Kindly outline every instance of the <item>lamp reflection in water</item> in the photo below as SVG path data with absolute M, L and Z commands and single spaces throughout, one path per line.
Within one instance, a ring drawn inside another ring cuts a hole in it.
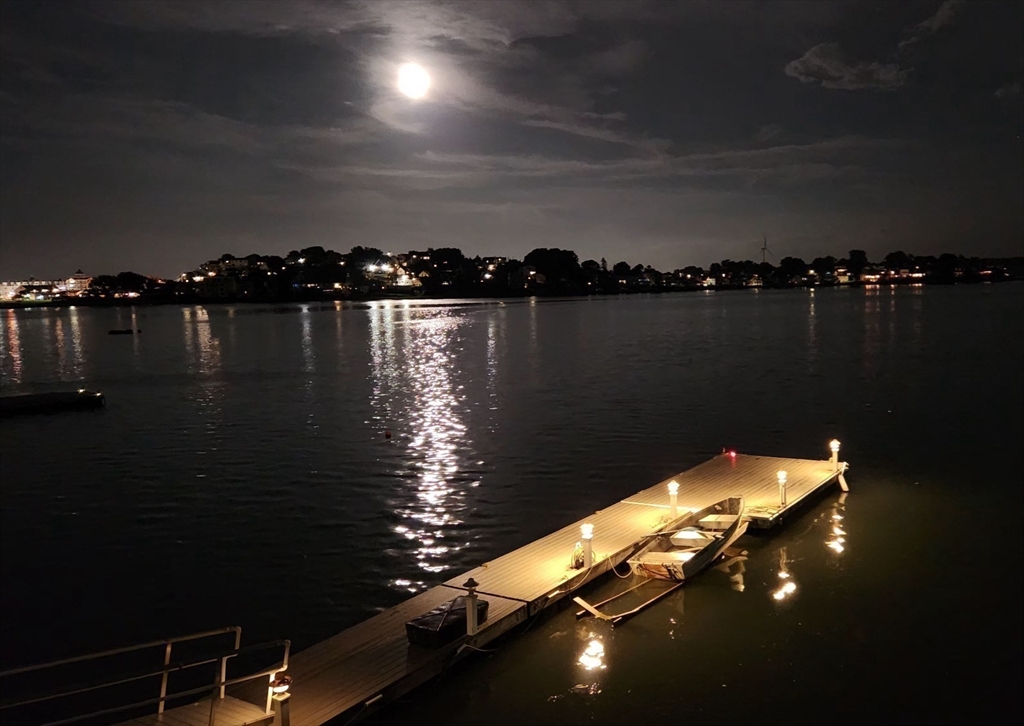
M 841 523 L 844 518 L 845 504 L 847 493 L 843 491 L 840 495 L 837 501 L 832 508 L 832 513 L 827 525 L 830 531 L 829 536 L 825 543 L 827 547 L 837 555 L 843 553 L 846 548 L 846 532 Z
M 582 648 L 575 662 L 574 675 L 577 683 L 569 689 L 571 693 L 579 695 L 596 695 L 601 693 L 599 675 L 607 669 L 605 645 L 601 636 L 588 629 L 578 629 L 577 634 Z
M 607 667 L 604 662 L 605 650 L 602 642 L 598 639 L 592 638 L 587 644 L 583 652 L 579 657 L 577 662 L 587 671 L 602 670 Z
M 384 303 L 371 309 L 371 335 L 375 406 L 378 410 L 378 425 L 384 426 L 397 419 L 408 432 L 406 452 L 401 455 L 411 474 L 404 477 L 399 491 L 397 513 L 406 521 L 392 529 L 412 544 L 417 567 L 432 574 L 450 568 L 449 557 L 462 546 L 450 541 L 453 529 L 463 523 L 458 515 L 465 507 L 465 489 L 460 486 L 459 451 L 469 443 L 459 412 L 465 398 L 454 381 L 453 371 L 458 367 L 454 353 L 461 319 L 444 310 L 403 308 Z M 422 582 L 407 576 L 392 583 L 410 592 L 422 587 Z M 416 482 L 411 492 L 405 482 Z M 395 316 L 405 319 L 396 324 Z
M 771 594 L 772 598 L 777 601 L 782 601 L 793 595 L 797 589 L 797 585 L 788 567 L 787 551 L 786 547 L 780 547 L 779 554 L 779 565 L 778 576 L 780 581 L 779 585 Z

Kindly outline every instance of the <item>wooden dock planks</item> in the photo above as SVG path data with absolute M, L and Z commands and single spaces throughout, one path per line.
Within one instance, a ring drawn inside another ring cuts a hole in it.
M 194 703 L 168 709 L 161 715 L 154 714 L 133 719 L 118 726 L 209 726 L 210 703 L 208 699 Z M 216 726 L 245 726 L 269 723 L 273 715 L 267 715 L 264 709 L 242 700 L 226 695 L 217 706 L 215 721 Z
M 292 676 L 291 723 L 295 726 L 316 726 L 343 714 L 354 721 L 443 671 L 460 656 L 463 642 L 479 648 L 549 605 L 571 594 L 626 559 L 642 537 L 662 529 L 669 519 L 667 479 L 587 517 L 443 583 L 307 649 L 292 656 L 288 672 Z M 678 507 L 697 510 L 729 496 L 742 495 L 754 526 L 770 527 L 807 496 L 831 483 L 839 475 L 828 461 L 724 454 L 671 478 L 680 484 Z M 408 644 L 404 623 L 463 593 L 463 584 L 470 576 L 478 582 L 477 595 L 489 601 L 489 614 L 477 635 L 435 650 Z M 594 565 L 589 572 L 569 569 L 570 559 L 584 521 L 594 525 Z M 776 471 L 787 471 L 787 507 L 781 506 Z

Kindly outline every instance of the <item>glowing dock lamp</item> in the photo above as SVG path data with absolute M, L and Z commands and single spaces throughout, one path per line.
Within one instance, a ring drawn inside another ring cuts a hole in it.
M 290 726 L 290 705 L 289 701 L 291 695 L 288 691 L 292 681 L 291 677 L 281 672 L 278 672 L 270 675 L 270 681 L 268 689 L 271 697 L 268 701 L 267 713 L 270 714 L 271 698 L 276 707 L 274 710 L 279 714 L 280 718 L 277 722 L 283 726 Z
M 477 601 L 476 588 L 480 585 L 471 576 L 463 585 L 467 591 L 465 598 L 466 610 L 466 621 L 467 633 L 470 637 L 476 635 L 478 630 L 477 613 Z
M 679 483 L 673 480 L 668 483 L 667 487 L 668 487 L 670 507 L 670 514 L 672 521 L 678 517 L 678 508 L 677 497 L 679 489 Z
M 840 448 L 840 442 L 836 439 L 830 440 L 829 446 L 831 453 L 831 458 L 832 470 L 835 472 L 839 470 L 838 456 Z
M 581 533 L 584 552 L 584 567 L 587 569 L 591 568 L 593 564 L 592 538 L 593 538 L 594 525 L 589 523 L 581 524 Z
M 780 497 L 780 503 L 782 507 L 785 507 L 787 503 L 786 484 L 787 480 L 787 472 L 781 470 L 777 472 L 777 479 L 779 487 Z
M 282 694 L 287 692 L 292 682 L 292 678 L 290 676 L 280 673 L 279 673 L 272 677 L 270 686 L 271 690 L 274 694 Z

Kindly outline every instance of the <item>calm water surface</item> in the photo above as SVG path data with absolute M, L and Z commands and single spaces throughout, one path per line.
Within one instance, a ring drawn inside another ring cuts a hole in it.
M 717 454 L 726 445 L 742 452 L 824 458 L 828 439 L 841 438 L 852 491 L 843 501 L 834 491 L 779 533 L 745 540 L 750 557 L 726 571 L 714 570 L 616 631 L 564 611 L 536 623 L 523 635 L 461 666 L 379 719 L 382 723 L 537 723 L 1015 721 L 1021 716 L 1022 592 L 1022 466 L 1024 462 L 1024 286 L 996 286 L 691 294 L 546 302 L 374 303 L 363 306 L 230 306 L 0 311 L 0 383 L 5 394 L 82 386 L 105 391 L 105 411 L 0 421 L 0 651 L 4 666 L 237 623 L 248 641 L 289 637 L 302 648 L 402 599 Z M 603 646 L 602 666 L 588 671 L 578 661 L 592 640 Z M 828 547 L 836 513 L 847 537 L 842 553 Z M 798 585 L 791 597 L 775 600 L 781 569 Z M 141 337 L 110 337 L 107 329 L 141 327 Z

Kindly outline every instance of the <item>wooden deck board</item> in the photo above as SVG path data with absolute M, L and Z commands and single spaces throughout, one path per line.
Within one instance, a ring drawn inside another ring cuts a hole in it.
M 383 693 L 386 700 L 397 698 L 419 683 L 440 672 L 455 659 L 461 640 L 436 650 L 408 644 L 404 623 L 461 594 L 463 584 L 470 576 L 478 582 L 478 594 L 489 602 L 489 616 L 469 643 L 479 648 L 538 610 L 580 588 L 629 556 L 639 539 L 664 527 L 670 517 L 666 480 L 415 596 L 291 657 L 288 673 L 292 676 L 291 721 L 295 726 L 316 726 L 342 714 L 356 719 L 373 711 L 364 704 Z M 837 478 L 829 462 L 771 457 L 721 455 L 671 478 L 679 483 L 678 508 L 698 510 L 729 496 L 743 495 L 748 514 L 768 526 L 805 497 Z M 570 569 L 570 559 L 584 521 L 594 525 L 594 566 L 590 572 Z M 787 470 L 787 508 L 781 507 L 776 471 Z
M 210 700 L 205 700 L 194 703 L 167 709 L 162 716 L 155 714 L 140 717 L 124 722 L 118 726 L 209 726 Z M 216 726 L 241 726 L 265 722 L 268 718 L 263 709 L 250 703 L 226 695 L 218 705 L 215 720 Z

